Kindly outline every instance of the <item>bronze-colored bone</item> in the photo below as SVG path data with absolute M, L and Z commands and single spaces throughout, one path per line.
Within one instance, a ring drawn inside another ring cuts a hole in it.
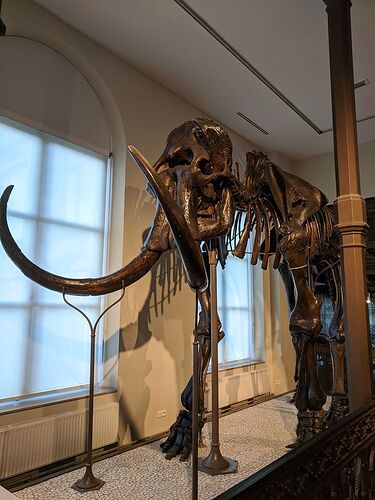
M 183 123 L 169 134 L 165 149 L 153 168 L 157 173 L 168 172 L 174 177 L 176 184 L 176 200 L 179 207 L 195 240 L 200 241 L 226 234 L 230 229 L 233 223 L 234 211 L 234 204 L 231 186 L 237 182 L 231 171 L 232 160 L 231 156 L 232 150 L 231 142 L 225 130 L 212 120 L 198 119 Z M 149 190 L 153 192 L 152 185 Z
M 261 234 L 259 217 L 263 219 L 265 240 L 262 245 L 266 257 L 267 251 L 267 225 L 268 215 L 273 222 L 276 238 L 276 253 L 273 267 L 279 267 L 287 292 L 291 311 L 289 326 L 296 352 L 297 361 L 296 365 L 297 387 L 295 397 L 296 406 L 300 411 L 298 415 L 297 437 L 299 442 L 310 438 L 323 427 L 321 408 L 325 398 L 317 377 L 315 349 L 322 325 L 320 318 L 320 300 L 311 284 L 311 269 L 327 261 L 337 280 L 332 294 L 337 304 L 340 299 L 341 285 L 338 263 L 338 251 L 333 228 L 333 214 L 331 208 L 326 207 L 327 199 L 323 193 L 302 179 L 287 172 L 271 162 L 263 153 L 255 151 L 247 154 L 247 165 L 244 186 L 238 188 L 236 193 L 241 209 L 247 204 L 257 217 L 257 207 L 262 213 L 267 212 L 265 217 L 258 215 L 257 219 L 252 264 L 256 263 L 258 244 Z M 342 347 L 338 342 L 343 342 L 342 315 L 336 310 L 330 329 L 333 370 L 333 386 L 336 392 L 333 397 L 329 414 L 331 421 L 345 413 L 344 375 Z M 310 430 L 306 432 L 307 422 L 312 422 Z M 247 190 L 250 196 L 249 202 L 243 189 Z M 324 283 L 325 277 L 320 276 L 319 281 Z M 340 341 L 335 338 L 340 331 Z M 283 260 L 280 266 L 281 255 Z
M 140 168 L 152 186 L 163 209 L 167 218 L 182 259 L 187 275 L 188 281 L 191 288 L 202 291 L 206 288 L 208 283 L 203 259 L 198 246 L 175 200 L 174 200 L 165 186 L 161 181 L 157 173 L 142 154 L 134 146 L 129 146 L 129 152 L 136 163 Z
M 162 181 L 154 175 L 152 169 L 142 167 L 144 173 L 148 172 L 149 179 L 152 185 L 151 192 L 157 191 L 164 201 L 159 200 L 166 212 L 168 220 L 174 227 L 174 238 L 179 247 L 185 254 L 185 264 L 190 284 L 193 288 L 202 289 L 206 286 L 207 280 L 198 247 L 191 235 L 190 231 L 168 189 L 171 189 L 173 166 L 191 162 L 192 169 L 196 168 L 200 187 L 210 182 L 222 182 L 223 178 L 230 176 L 231 156 L 231 142 L 225 130 L 211 120 L 198 119 L 194 121 L 186 122 L 172 131 L 168 138 L 166 149 L 157 163 L 156 168 L 162 173 L 166 171 Z M 158 259 L 161 252 L 170 247 L 170 231 L 166 224 L 165 215 L 158 209 L 151 232 L 146 241 L 146 248 L 130 264 L 108 276 L 97 278 L 72 279 L 56 275 L 42 269 L 30 261 L 22 252 L 12 237 L 7 222 L 7 204 L 12 188 L 7 188 L 1 200 L 1 219 L 0 238 L 7 253 L 24 274 L 34 281 L 52 290 L 78 295 L 96 295 L 109 293 L 138 280 L 149 270 Z M 232 224 L 233 204 L 231 193 L 227 190 L 223 190 L 223 204 L 213 207 L 216 212 L 216 221 L 211 220 L 201 224 L 202 237 L 223 234 Z M 194 213 L 197 207 L 190 206 L 189 213 Z M 195 234 L 196 239 L 201 239 L 200 234 Z M 193 225 L 194 216 L 189 222 Z
M 269 211 L 273 223 L 273 227 L 275 232 L 275 246 L 276 246 L 274 259 L 273 263 L 273 267 L 274 269 L 278 269 L 280 264 L 281 256 L 280 248 L 279 243 L 279 230 L 280 226 L 279 219 L 276 212 L 273 207 L 269 200 L 267 198 L 263 201 Z
M 253 216 L 249 208 L 247 211 L 244 228 L 242 232 L 241 236 L 233 252 L 233 255 L 241 259 L 245 256 L 247 244 L 249 237 L 251 229 Z
M 159 200 L 152 228 L 145 242 L 145 249 L 130 264 L 110 275 L 101 278 L 73 279 L 58 276 L 41 269 L 24 256 L 12 237 L 7 222 L 7 204 L 12 187 L 6 189 L 0 201 L 0 239 L 9 256 L 29 278 L 50 289 L 77 295 L 98 295 L 117 290 L 138 280 L 152 267 L 163 251 L 177 245 L 185 268 L 190 286 L 199 291 L 202 309 L 200 325 L 202 339 L 201 360 L 201 371 L 210 355 L 205 336 L 209 328 L 209 294 L 205 289 L 208 280 L 198 242 L 220 237 L 232 230 L 229 243 L 236 245 L 234 254 L 242 258 L 245 254 L 248 238 L 255 225 L 255 235 L 251 263 L 256 264 L 261 250 L 264 254 L 262 267 L 266 269 L 272 237 L 275 233 L 275 252 L 274 267 L 278 268 L 283 255 L 283 261 L 279 267 L 288 295 L 290 310 L 290 328 L 297 357 L 296 369 L 297 379 L 296 404 L 299 409 L 299 441 L 314 433 L 304 433 L 301 418 L 313 421 L 319 417 L 321 423 L 321 408 L 325 395 L 321 392 L 316 372 L 316 344 L 321 328 L 319 299 L 311 285 L 310 266 L 326 260 L 333 270 L 336 293 L 336 312 L 330 329 L 331 343 L 336 342 L 337 353 L 333 352 L 335 397 L 345 399 L 343 348 L 344 335 L 342 321 L 342 308 L 337 307 L 340 302 L 341 285 L 338 267 L 337 247 L 334 243 L 332 210 L 324 206 L 328 200 L 318 189 L 274 164 L 262 153 L 254 151 L 247 154 L 247 165 L 244 182 L 232 175 L 232 146 L 228 135 L 222 127 L 211 120 L 198 119 L 183 123 L 169 134 L 165 150 L 153 168 L 135 148 L 129 147 L 130 154 L 149 181 L 149 191 Z M 178 422 L 173 426 L 177 441 L 169 440 L 171 446 L 178 449 L 189 431 L 189 418 L 184 418 L 185 431 Z M 226 252 L 222 250 L 221 262 L 225 261 Z M 246 220 L 242 230 L 242 218 L 246 212 Z M 238 211 L 234 222 L 234 210 Z
M 227 234 L 233 224 L 234 216 L 234 203 L 232 194 L 229 188 L 224 188 L 222 192 L 222 200 L 215 205 L 215 215 L 214 219 L 198 219 L 199 240 L 205 240 Z
M 7 254 L 19 269 L 29 278 L 42 286 L 57 292 L 83 296 L 88 295 L 100 295 L 110 293 L 121 289 L 128 286 L 138 280 L 146 274 L 156 262 L 161 253 L 144 249 L 137 257 L 126 266 L 119 270 L 109 275 L 99 278 L 88 278 L 76 279 L 68 278 L 53 274 L 42 269 L 28 259 L 22 252 L 15 241 L 9 229 L 7 221 L 7 205 L 13 186 L 8 186 L 5 190 L 0 200 L 0 240 Z
M 260 249 L 261 237 L 261 216 L 259 208 L 257 202 L 254 202 L 253 207 L 255 213 L 256 223 L 256 233 L 254 241 L 251 260 L 251 264 L 254 265 L 257 263 L 258 258 Z
M 267 211 L 264 206 L 264 205 L 261 200 L 260 203 L 263 213 L 263 217 L 265 229 L 265 238 L 264 253 L 261 268 L 266 271 L 268 264 L 269 255 L 270 249 L 270 224 L 269 217 Z

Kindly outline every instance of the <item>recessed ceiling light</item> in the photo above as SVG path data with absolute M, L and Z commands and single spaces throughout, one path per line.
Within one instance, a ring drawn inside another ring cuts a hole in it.
M 241 112 L 237 112 L 236 114 L 249 123 L 254 127 L 265 135 L 269 135 L 269 132 L 264 129 L 263 128 Z

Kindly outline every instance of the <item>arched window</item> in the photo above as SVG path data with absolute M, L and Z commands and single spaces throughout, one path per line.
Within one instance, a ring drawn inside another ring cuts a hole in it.
M 107 126 L 100 103 L 91 86 L 78 70 L 60 54 L 39 42 L 17 37 L 0 37 L 0 61 L 5 76 L 0 83 L 0 191 L 10 184 L 15 186 L 9 201 L 9 223 L 17 242 L 28 257 L 42 267 L 53 273 L 74 277 L 96 277 L 106 272 L 111 178 L 110 145 Z M 50 395 L 58 398 L 67 391 L 71 394 L 88 385 L 89 344 L 90 338 L 87 325 L 77 313 L 67 308 L 60 295 L 42 288 L 23 276 L 0 247 L 0 322 L 1 326 L 0 347 L 2 354 L 0 399 L 1 403 Z M 93 318 L 98 315 L 102 306 L 101 299 L 78 297 L 73 301 Z M 102 359 L 103 336 L 98 332 L 98 360 Z M 98 363 L 97 381 L 101 381 L 101 364 Z

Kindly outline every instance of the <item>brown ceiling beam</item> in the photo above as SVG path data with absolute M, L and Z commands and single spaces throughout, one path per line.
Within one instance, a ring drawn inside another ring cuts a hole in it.
M 335 163 L 337 196 L 335 201 L 338 217 L 337 227 L 340 233 L 341 255 L 344 297 L 344 310 L 349 398 L 351 412 L 372 400 L 372 376 L 370 366 L 370 358 L 371 354 L 369 334 L 368 313 L 366 299 L 365 254 L 365 238 L 367 229 L 364 200 L 360 193 L 360 182 L 356 124 L 350 10 L 352 3 L 348 0 L 323 0 L 327 6 L 329 42 L 331 88 L 334 136 Z

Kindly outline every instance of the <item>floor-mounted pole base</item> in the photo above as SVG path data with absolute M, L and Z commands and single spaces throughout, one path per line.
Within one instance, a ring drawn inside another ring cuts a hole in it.
M 238 468 L 238 462 L 230 458 L 222 456 L 219 446 L 212 445 L 211 450 L 208 456 L 203 458 L 199 458 L 198 465 L 199 470 L 206 473 L 210 475 L 219 475 L 232 473 L 236 473 Z
M 78 481 L 72 485 L 72 488 L 77 491 L 83 493 L 89 491 L 99 490 L 105 483 L 104 481 L 94 476 L 92 470 L 92 466 L 87 466 L 86 471 L 83 478 Z

